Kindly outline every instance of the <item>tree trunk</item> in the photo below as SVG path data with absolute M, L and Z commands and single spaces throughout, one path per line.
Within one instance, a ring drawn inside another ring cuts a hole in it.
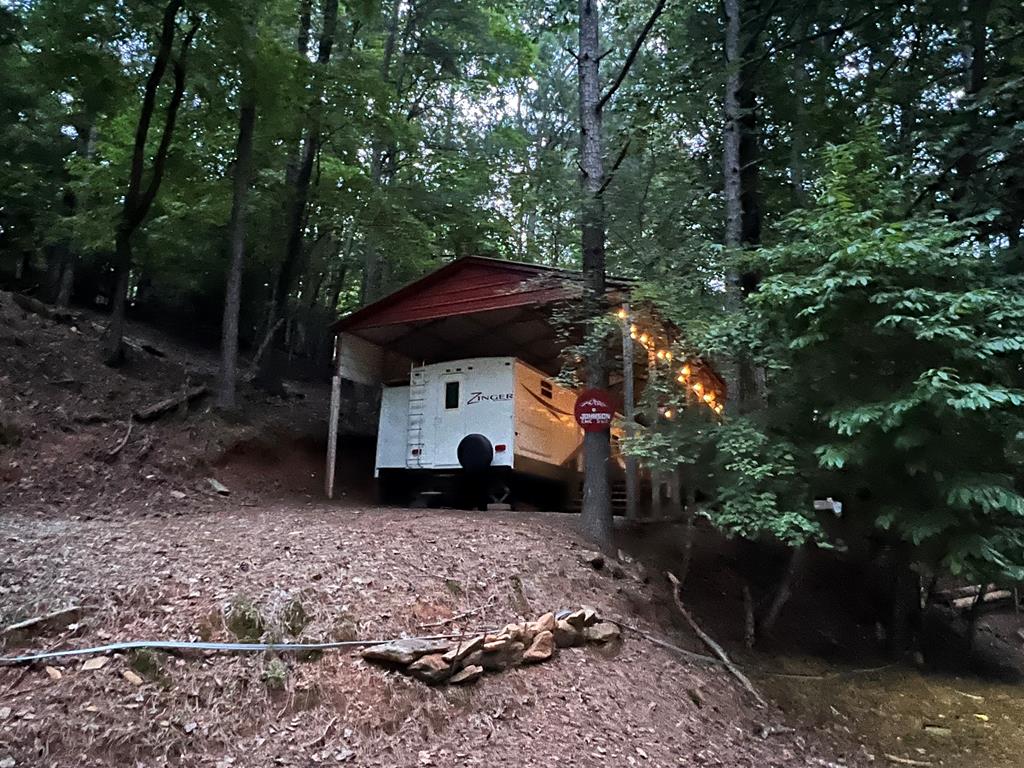
M 724 106 L 723 168 L 725 205 L 725 245 L 736 258 L 744 248 L 756 246 L 760 238 L 760 209 L 758 191 L 759 163 L 756 118 L 756 99 L 751 86 L 754 70 L 746 61 L 756 44 L 755 37 L 745 38 L 743 32 L 744 11 L 743 0 L 724 0 L 725 32 L 725 52 L 727 72 Z M 757 408 L 763 389 L 763 373 L 756 369 L 745 350 L 739 350 L 730 375 L 730 403 L 741 413 Z M 757 288 L 758 275 L 734 268 L 727 277 L 733 311 L 739 311 L 744 297 Z
M 110 322 L 101 343 L 102 358 L 107 365 L 119 365 L 124 359 L 123 335 L 132 260 L 131 238 L 149 212 L 161 184 L 177 117 L 184 93 L 186 57 L 198 27 L 198 22 L 194 23 L 184 37 L 177 58 L 173 58 L 173 45 L 177 27 L 177 15 L 183 5 L 183 0 L 171 0 L 165 8 L 158 51 L 145 86 L 143 102 L 135 133 L 128 188 L 126 192 L 115 238 L 115 285 Z M 147 139 L 156 103 L 157 91 L 169 63 L 172 65 L 174 85 L 166 113 L 162 136 L 155 155 L 148 185 L 143 190 L 142 183 Z
M 793 588 L 802 570 L 806 555 L 806 546 L 797 546 L 791 552 L 786 569 L 776 591 L 772 601 L 761 622 L 759 627 L 761 635 L 770 635 L 774 629 L 782 610 L 791 597 Z
M 229 227 L 230 257 L 222 325 L 220 377 L 216 404 L 221 408 L 231 410 L 236 407 L 237 366 L 240 306 L 246 235 L 246 205 L 252 175 L 254 130 L 256 118 L 255 93 L 246 87 L 243 92 L 240 108 L 233 180 L 233 193 Z
M 954 164 L 956 174 L 952 194 L 953 201 L 962 201 L 968 194 L 972 178 L 978 169 L 978 154 L 973 145 L 979 122 L 978 96 L 984 86 L 987 74 L 987 26 L 992 0 L 965 0 L 964 9 L 968 43 L 965 47 L 965 59 L 970 62 L 966 69 L 964 86 L 968 103 L 967 108 L 968 113 L 963 136 L 958 143 L 960 153 Z
M 588 320 L 600 317 L 607 309 L 605 305 L 606 282 L 605 265 L 605 210 L 601 192 L 605 178 L 602 139 L 599 18 L 597 0 L 579 0 L 579 49 L 578 56 L 580 129 L 582 263 L 583 268 L 584 314 Z M 607 431 L 585 432 L 583 446 L 584 468 L 584 486 L 581 524 L 585 533 L 604 549 L 611 549 L 613 526 L 609 481 L 610 436 Z M 608 381 L 604 339 L 589 339 L 585 367 L 586 385 L 592 388 L 606 388 Z
M 372 147 L 370 175 L 372 188 L 376 199 L 371 201 L 372 213 L 367 230 L 364 234 L 364 267 L 361 299 L 363 304 L 371 303 L 382 296 L 384 285 L 384 259 L 380 244 L 380 230 L 385 220 L 380 207 L 383 195 L 382 188 L 386 186 L 384 165 L 387 148 L 382 139 L 376 138 Z M 401 6 L 400 0 L 393 0 L 386 24 L 386 36 L 380 70 L 381 81 L 390 87 L 391 72 L 398 41 L 398 30 Z
M 310 106 L 309 122 L 305 131 L 299 163 L 290 189 L 286 225 L 287 238 L 282 263 L 280 267 L 269 318 L 270 328 L 276 328 L 266 355 L 262 359 L 255 383 L 268 392 L 281 392 L 286 361 L 276 353 L 275 347 L 283 343 L 282 328 L 276 321 L 285 317 L 298 263 L 302 253 L 306 209 L 314 164 L 320 145 L 320 105 L 318 96 Z M 338 17 L 338 0 L 325 0 L 323 8 L 323 26 L 318 46 L 317 63 L 321 68 L 329 62 L 334 42 Z

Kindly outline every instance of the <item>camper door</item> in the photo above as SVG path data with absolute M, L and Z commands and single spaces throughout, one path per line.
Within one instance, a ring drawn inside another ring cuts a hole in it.
M 440 375 L 439 400 L 436 404 L 435 431 L 435 448 L 434 465 L 440 467 L 459 467 L 457 449 L 460 441 L 468 432 L 465 390 L 465 376 L 461 373 L 447 373 Z

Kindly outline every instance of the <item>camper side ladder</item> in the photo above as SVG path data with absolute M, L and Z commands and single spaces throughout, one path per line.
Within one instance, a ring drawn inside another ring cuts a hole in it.
M 424 372 L 420 370 L 412 370 L 410 380 L 408 422 L 407 457 L 407 467 L 412 468 L 422 467 L 424 446 L 423 437 L 423 432 L 426 404 L 426 386 L 424 382 Z

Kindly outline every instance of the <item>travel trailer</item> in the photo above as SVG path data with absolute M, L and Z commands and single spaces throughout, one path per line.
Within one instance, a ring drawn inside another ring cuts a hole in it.
M 580 449 L 583 434 L 573 415 L 576 392 L 559 385 L 542 372 L 513 357 L 479 357 L 412 367 L 407 385 L 385 387 L 382 394 L 375 469 L 382 498 L 393 503 L 435 504 L 452 503 L 459 506 L 482 507 L 488 504 L 533 505 L 544 508 L 565 508 L 578 483 L 581 468 Z

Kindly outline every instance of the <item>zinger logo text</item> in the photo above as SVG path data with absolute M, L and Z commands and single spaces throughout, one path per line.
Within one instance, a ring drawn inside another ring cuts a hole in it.
M 508 401 L 513 399 L 513 393 L 489 394 L 485 394 L 481 392 L 472 392 L 470 397 L 467 402 L 467 406 L 484 401 Z

